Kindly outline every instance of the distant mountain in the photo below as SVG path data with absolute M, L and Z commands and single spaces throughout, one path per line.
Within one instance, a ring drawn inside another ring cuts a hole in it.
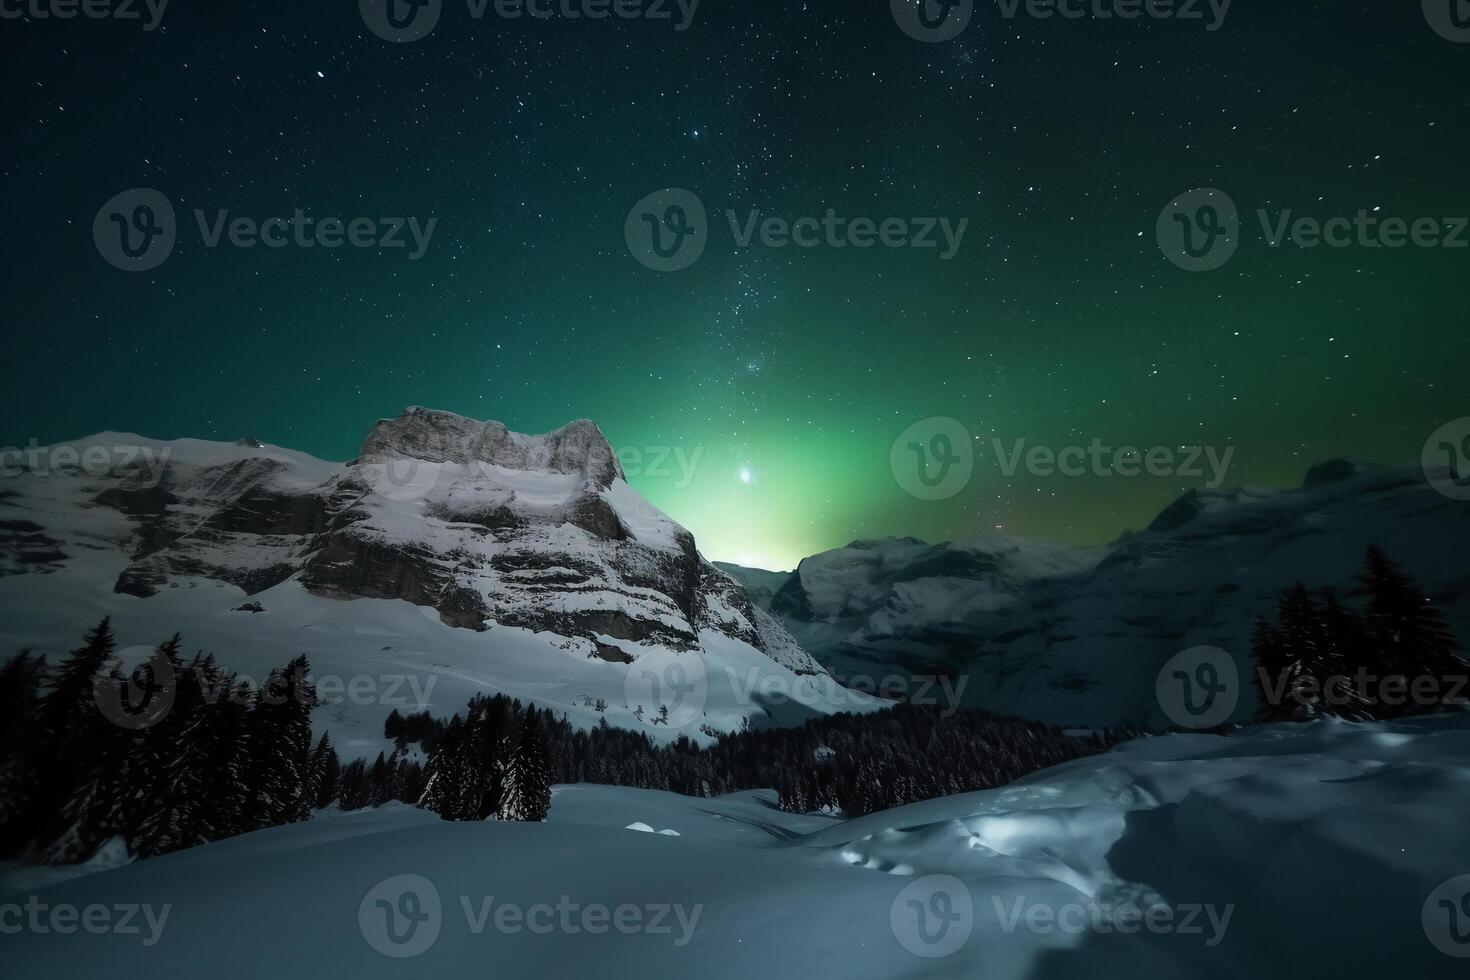
M 0 654 L 29 646 L 45 652 L 66 649 L 101 615 L 112 615 L 123 642 L 153 645 L 180 629 L 189 648 L 211 648 L 231 668 L 263 673 L 303 651 L 318 671 L 347 676 L 405 671 L 437 685 L 431 709 L 446 717 L 479 691 L 501 691 L 562 710 L 582 724 L 607 720 L 663 737 L 775 720 L 797 722 L 815 712 L 852 709 L 855 703 L 736 582 L 701 557 L 691 534 L 639 496 L 626 482 L 615 453 L 596 425 L 585 419 L 536 437 L 440 411 L 417 408 L 373 426 L 357 458 L 341 465 L 257 442 L 158 441 L 112 432 L 45 449 L 0 486 Z M 321 727 L 349 727 L 372 750 L 386 705 L 338 710 Z M 652 724 L 660 706 L 678 697 L 687 709 L 671 723 Z M 797 698 L 785 705 L 758 693 L 769 690 Z
M 789 571 L 770 571 L 742 566 L 736 564 L 716 561 L 714 565 L 734 578 L 742 584 L 748 597 L 757 606 L 769 610 L 774 594 L 789 581 L 793 574 Z
M 965 678 L 965 703 L 1063 724 L 1165 724 L 1154 697 L 1157 671 L 1172 654 L 1201 644 L 1222 647 L 1248 670 L 1250 626 L 1257 615 L 1273 613 L 1279 592 L 1296 581 L 1351 590 L 1368 544 L 1384 546 L 1446 611 L 1462 645 L 1470 640 L 1470 560 L 1456 544 L 1470 531 L 1470 503 L 1447 499 L 1428 485 L 1419 470 L 1375 467 L 1339 460 L 1314 466 L 1298 490 L 1191 491 L 1164 510 L 1148 528 L 1106 548 L 1074 548 L 998 536 L 934 545 L 911 539 L 862 541 L 808 558 L 789 576 L 722 565 L 780 618 L 806 649 L 844 679 L 935 673 Z

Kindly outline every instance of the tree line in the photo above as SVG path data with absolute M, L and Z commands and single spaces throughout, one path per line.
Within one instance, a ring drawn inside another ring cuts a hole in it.
M 657 744 L 646 734 L 600 724 L 590 730 L 506 695 L 478 696 L 446 722 L 427 713 L 389 715 L 383 729 L 392 751 L 343 763 L 327 731 L 312 745 L 311 712 L 317 701 L 306 657 L 296 657 L 255 689 L 201 653 L 185 661 L 177 634 L 158 648 L 149 662 L 125 676 L 116 665 L 111 625 L 105 619 L 54 667 L 26 652 L 0 667 L 0 856 L 61 863 L 86 860 L 107 840 L 121 836 L 134 856 L 149 857 L 254 830 L 300 821 L 328 806 L 354 810 L 399 801 L 429 809 L 447 820 L 545 820 L 553 784 L 596 783 L 704 796 L 774 787 L 782 810 L 855 816 L 936 797 L 996 787 L 1043 768 L 1108 749 L 1129 732 L 1069 734 L 1053 727 L 978 711 L 900 704 L 880 713 L 819 716 L 798 727 L 720 733 L 706 746 L 686 736 Z M 1349 606 L 1333 591 L 1295 586 L 1283 592 L 1275 619 L 1256 622 L 1252 645 L 1262 722 L 1332 715 L 1356 719 L 1393 718 L 1466 702 L 1468 666 L 1460 659 L 1443 615 L 1381 549 L 1371 548 Z
M 108 839 L 121 835 L 134 855 L 148 857 L 253 830 L 302 820 L 311 812 L 306 785 L 313 695 L 306 657 L 295 658 L 255 691 L 203 655 L 184 662 L 178 635 L 158 647 L 150 661 L 125 678 L 114 659 L 116 641 L 106 618 L 51 671 L 42 658 L 23 653 L 0 667 L 0 856 L 65 863 L 88 859 Z M 158 717 L 107 710 L 122 703 L 122 691 L 130 685 L 138 696 L 127 702 L 164 707 Z
M 1000 785 L 1020 775 L 1108 747 L 1115 736 L 1070 737 L 1045 726 L 973 712 L 901 705 L 876 715 L 841 715 L 814 719 L 801 728 L 737 732 L 704 747 L 686 736 L 659 745 L 643 733 L 608 726 L 580 730 L 563 717 L 503 695 L 479 696 L 446 722 L 427 714 L 389 714 L 383 729 L 392 751 L 344 763 L 327 731 L 311 742 L 311 712 L 317 701 L 306 657 L 296 657 L 255 690 L 202 653 L 185 661 L 179 635 L 159 646 L 149 661 L 124 676 L 114 657 L 117 643 L 106 619 L 54 668 L 26 652 L 0 667 L 0 856 L 65 864 L 88 859 L 106 841 L 120 836 L 134 856 L 149 857 L 246 832 L 296 822 L 328 807 L 353 810 L 399 801 L 434 811 L 446 820 L 545 820 L 551 804 L 551 784 L 586 782 L 670 791 L 698 797 L 775 786 L 782 809 L 858 814 L 941 795 Z
M 429 747 L 429 788 L 420 804 L 451 820 L 476 820 L 498 811 L 503 818 L 538 819 L 548 804 L 550 784 L 592 783 L 668 791 L 698 798 L 757 788 L 776 788 L 781 809 L 796 812 L 824 811 L 854 816 L 930 798 L 999 786 L 1034 771 L 1106 749 L 1124 737 L 1118 733 L 1067 734 L 1053 727 L 983 712 L 901 704 L 876 714 L 843 714 L 813 718 L 800 728 L 749 729 L 720 735 L 713 745 L 702 746 L 686 735 L 659 745 L 643 733 L 608 726 L 607 722 L 588 730 L 502 695 L 476 698 L 463 718 L 456 714 Z
M 1392 719 L 1470 703 L 1470 668 L 1458 654 L 1456 641 L 1440 612 L 1413 579 L 1379 547 L 1367 549 L 1362 571 L 1346 598 L 1359 601 L 1355 609 L 1334 589 L 1311 590 L 1299 582 L 1281 594 L 1275 619 L 1259 618 L 1253 627 L 1252 648 L 1260 722 L 1279 722 L 1329 715 L 1356 720 Z

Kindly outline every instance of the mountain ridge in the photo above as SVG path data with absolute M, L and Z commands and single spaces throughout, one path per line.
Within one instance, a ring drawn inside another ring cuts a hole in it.
M 1312 587 L 1351 587 L 1368 544 L 1383 545 L 1446 611 L 1458 637 L 1470 637 L 1470 566 L 1446 546 L 1470 517 L 1470 504 L 1438 494 L 1419 469 L 1335 459 L 1312 465 L 1299 486 L 1278 490 L 1255 488 L 1189 492 L 1167 505 L 1147 527 L 1101 547 L 1070 546 L 997 535 L 930 545 L 912 538 L 870 539 L 808 557 L 788 576 L 725 565 L 827 667 L 846 682 L 896 674 L 968 678 L 965 704 L 1061 724 L 1168 726 L 1155 697 L 1156 672 L 1170 656 L 1196 646 L 1218 646 L 1232 656 L 1242 677 L 1249 676 L 1249 628 L 1258 615 L 1273 615 L 1280 591 L 1300 580 Z
M 287 646 L 342 674 L 405 667 L 433 676 L 456 693 L 427 705 L 446 718 L 479 691 L 501 691 L 561 709 L 583 725 L 609 720 L 663 739 L 801 719 L 817 712 L 877 708 L 881 703 L 842 691 L 773 617 L 752 605 L 739 584 L 699 555 L 694 536 L 628 486 L 608 439 L 587 419 L 536 436 L 447 412 L 415 408 L 372 425 L 356 458 L 338 464 L 258 441 L 153 440 L 114 431 L 38 449 L 33 467 L 0 483 L 0 643 L 59 653 L 102 615 L 114 616 L 132 643 L 156 643 L 180 629 L 190 643 L 204 642 L 230 667 L 231 647 L 246 647 L 246 668 Z M 650 728 L 675 679 L 697 685 L 690 710 Z M 802 695 L 784 706 L 761 698 L 756 682 Z M 366 710 L 350 720 L 359 735 L 375 726 Z M 239 618 L 244 598 L 263 612 Z

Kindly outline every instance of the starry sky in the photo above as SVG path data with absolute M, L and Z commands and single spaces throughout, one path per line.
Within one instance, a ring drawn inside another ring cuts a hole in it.
M 395 46 L 369 32 L 354 3 L 172 2 L 155 32 L 119 20 L 0 20 L 5 370 L 0 445 L 43 443 L 108 429 L 160 437 L 257 438 L 333 459 L 350 459 L 373 420 L 422 404 L 539 432 L 588 416 L 642 469 L 630 482 L 694 533 L 707 557 L 777 568 L 859 537 L 911 535 L 937 541 L 994 533 L 1094 544 L 1141 526 L 1200 477 L 1005 476 L 984 453 L 963 490 L 940 502 L 907 494 L 890 471 L 890 447 L 903 429 L 928 416 L 958 419 L 983 451 L 991 438 L 1055 447 L 1086 444 L 1236 447 L 1227 485 L 1296 486 L 1309 463 L 1336 456 L 1409 464 L 1441 423 L 1465 414 L 1469 250 L 1269 248 L 1254 221 L 1257 208 L 1325 218 L 1366 210 L 1405 217 L 1470 215 L 1465 169 L 1470 49 L 1431 32 L 1417 3 L 1364 0 L 1237 2 L 1219 31 L 1174 21 L 1006 20 L 986 1 L 957 41 L 924 45 L 898 31 L 886 0 L 703 0 L 688 31 L 649 21 L 473 20 L 452 0 L 429 38 Z M 969 219 L 961 251 L 948 263 L 926 249 L 737 248 L 723 213 Z M 414 262 L 402 250 L 203 247 L 193 209 L 253 216 L 438 218 L 427 252 Z M 665 186 L 696 191 L 712 216 L 708 250 L 690 269 L 660 274 L 637 263 L 623 240 L 624 219 L 637 200 Z M 1217 272 L 1187 273 L 1164 259 L 1153 231 L 1162 208 L 1198 186 L 1226 189 L 1244 215 L 1239 252 Z M 115 193 L 156 187 L 179 209 L 179 245 L 157 270 L 129 274 L 104 263 L 92 238 L 93 216 Z

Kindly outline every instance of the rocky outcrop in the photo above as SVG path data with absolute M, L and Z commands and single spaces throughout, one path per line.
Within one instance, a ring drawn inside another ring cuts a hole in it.
M 0 575 L 50 571 L 55 571 L 68 556 L 60 548 L 60 542 L 46 534 L 41 526 L 27 520 L 0 520 Z

